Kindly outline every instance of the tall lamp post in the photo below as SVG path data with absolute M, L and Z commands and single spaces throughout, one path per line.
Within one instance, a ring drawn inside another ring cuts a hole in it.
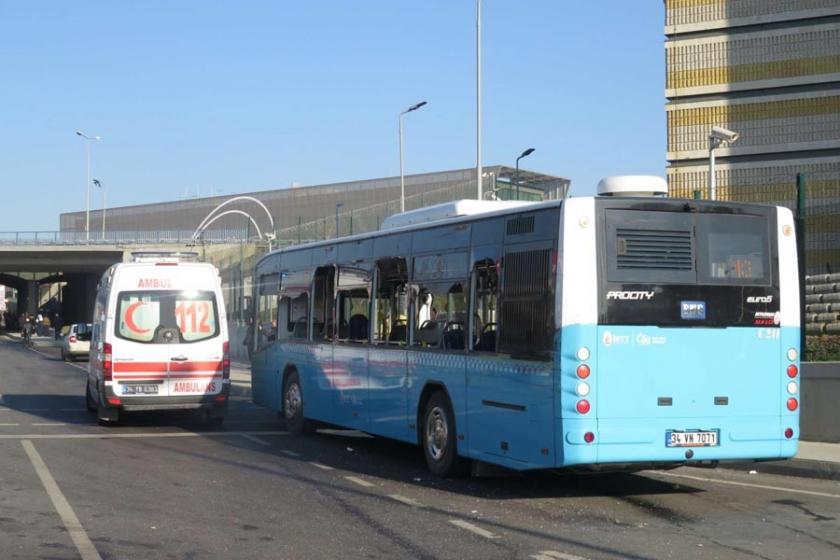
M 477 200 L 483 200 L 482 178 L 482 152 L 481 148 L 482 138 L 482 120 L 481 97 L 481 87 L 482 83 L 481 76 L 481 0 L 477 0 L 476 3 L 476 166 L 477 188 Z
M 105 241 L 105 231 L 106 209 L 106 196 L 105 189 L 101 183 L 98 179 L 94 178 L 92 181 L 93 185 L 101 190 L 102 194 L 102 240 Z
M 76 135 L 86 140 L 87 152 L 87 171 L 86 194 L 86 219 L 85 226 L 86 240 L 89 241 L 90 215 L 90 196 L 91 174 L 91 150 L 90 146 L 92 141 L 97 141 L 101 139 L 100 135 L 90 137 L 77 129 Z
M 711 200 L 716 200 L 716 186 L 715 163 L 715 155 L 714 150 L 722 145 L 728 145 L 737 141 L 739 137 L 739 133 L 720 127 L 716 126 L 711 129 L 709 136 L 709 196 Z
M 416 110 L 426 105 L 427 101 L 422 101 L 413 105 L 399 114 L 399 133 L 400 165 L 400 213 L 405 212 L 405 192 L 403 163 L 404 157 L 404 150 L 403 146 L 404 142 L 403 137 L 403 118 L 406 114 Z
M 335 225 L 336 233 L 335 237 L 338 238 L 339 236 L 339 210 L 342 206 L 343 208 L 343 203 L 336 203 L 335 212 Z
M 516 172 L 515 176 L 516 180 L 516 201 L 520 200 L 519 174 L 519 163 L 521 159 L 530 155 L 535 151 L 535 148 L 528 148 L 521 153 L 516 159 Z

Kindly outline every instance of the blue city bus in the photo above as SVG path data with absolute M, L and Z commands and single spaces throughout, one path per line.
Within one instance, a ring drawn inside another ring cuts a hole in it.
M 731 460 L 765 460 L 791 457 L 796 453 L 799 421 L 799 306 L 797 260 L 793 218 L 787 208 L 739 203 L 609 195 L 530 203 L 461 201 L 397 215 L 386 221 L 380 231 L 277 250 L 259 259 L 255 272 L 252 361 L 252 400 L 283 415 L 290 431 L 298 435 L 320 426 L 338 426 L 421 445 L 431 472 L 444 477 L 462 472 L 470 460 L 516 469 L 666 467 Z

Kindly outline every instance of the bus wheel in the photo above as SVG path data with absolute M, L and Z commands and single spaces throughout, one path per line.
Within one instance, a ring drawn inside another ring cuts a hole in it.
M 298 373 L 293 371 L 287 375 L 284 383 L 283 394 L 283 411 L 287 429 L 294 435 L 301 435 L 312 431 L 310 423 L 304 418 L 304 403 Z
M 441 477 L 451 477 L 463 475 L 466 471 L 467 462 L 458 456 L 456 439 L 457 439 L 454 415 L 448 398 L 444 392 L 436 391 L 427 401 L 423 417 L 422 444 L 427 465 L 430 471 L 434 474 Z

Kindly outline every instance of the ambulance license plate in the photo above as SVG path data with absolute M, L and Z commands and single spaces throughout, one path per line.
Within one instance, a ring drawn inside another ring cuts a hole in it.
M 158 385 L 150 384 L 133 384 L 129 385 L 122 385 L 122 395 L 136 395 L 141 394 L 145 395 L 154 394 L 158 394 Z
M 713 430 L 711 431 L 666 431 L 665 436 L 665 443 L 666 447 L 694 447 L 719 446 L 719 430 Z

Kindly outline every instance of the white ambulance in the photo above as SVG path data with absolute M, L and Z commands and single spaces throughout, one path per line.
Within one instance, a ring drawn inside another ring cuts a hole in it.
M 132 254 L 132 262 L 115 264 L 104 273 L 98 288 L 94 312 L 86 395 L 87 409 L 96 411 L 100 423 L 109 424 L 118 421 L 120 412 L 160 410 L 200 409 L 210 424 L 219 425 L 223 422 L 227 407 L 230 385 L 229 341 L 224 303 L 218 271 L 212 264 L 195 262 L 196 253 L 137 252 Z

